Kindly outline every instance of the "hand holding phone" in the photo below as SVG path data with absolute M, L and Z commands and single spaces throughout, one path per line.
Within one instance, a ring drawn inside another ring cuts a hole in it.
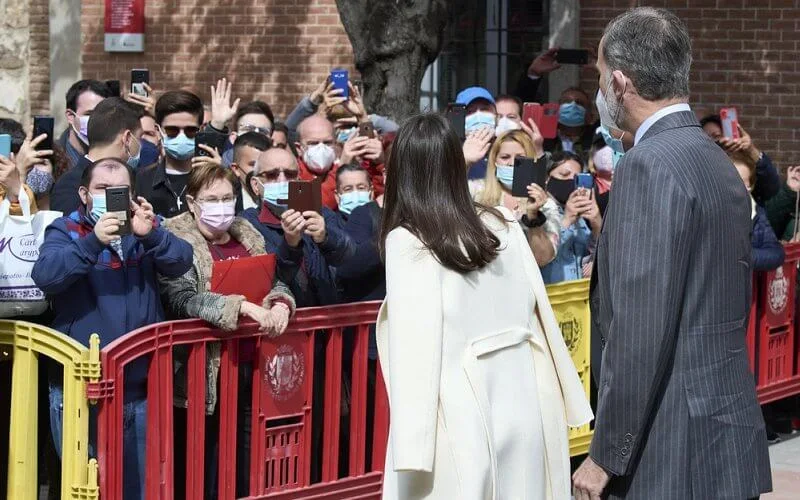
M 198 132 L 195 138 L 195 157 L 211 157 L 212 155 L 199 146 L 206 145 L 212 149 L 216 149 L 221 155 L 224 147 L 224 143 L 227 138 L 228 137 L 223 134 L 212 132 Z
M 731 107 L 729 108 L 722 108 L 720 111 L 720 119 L 722 124 L 723 136 L 732 139 L 740 139 L 738 117 L 738 113 L 736 108 Z
M 512 187 L 512 196 L 517 197 L 528 197 L 528 185 L 535 184 L 543 188 L 546 186 L 547 171 L 547 163 L 546 158 L 540 158 L 538 161 L 533 158 L 519 156 L 514 159 L 514 173 Z
M 7 134 L 0 134 L 0 156 L 6 158 L 10 158 L 11 150 L 11 136 Z
M 314 212 L 321 213 L 322 208 L 321 183 L 318 179 L 311 181 L 289 181 L 289 191 L 288 208 L 301 213 L 310 212 Z
M 334 89 L 343 91 L 339 96 L 349 100 L 350 95 L 349 88 L 349 75 L 347 70 L 343 69 L 333 69 L 330 73 L 330 80 L 333 85 Z
M 37 144 L 36 149 L 38 151 L 53 150 L 54 120 L 54 118 L 50 116 L 34 116 L 34 127 L 32 139 L 35 139 L 44 133 L 48 137 Z
M 374 124 L 370 121 L 366 121 L 359 124 L 359 136 L 363 137 L 367 137 L 371 139 L 375 137 Z
M 595 184 L 593 175 L 589 173 L 579 173 L 574 177 L 575 186 L 576 190 L 580 193 L 582 193 L 587 196 L 592 197 Z

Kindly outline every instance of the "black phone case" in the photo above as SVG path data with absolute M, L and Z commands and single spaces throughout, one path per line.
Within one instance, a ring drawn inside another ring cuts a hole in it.
M 582 65 L 588 64 L 589 60 L 589 55 L 588 50 L 580 49 L 559 49 L 556 56 L 556 61 L 561 64 Z
M 224 142 L 226 138 L 225 134 L 220 134 L 212 132 L 199 132 L 195 138 L 195 156 L 211 156 L 209 153 L 199 147 L 200 143 L 212 148 L 216 148 L 220 155 L 223 153 Z
M 106 189 L 106 196 L 107 212 L 117 214 L 120 221 L 119 230 L 117 234 L 121 236 L 131 234 L 130 217 L 131 219 L 130 200 L 130 191 L 128 187 L 111 187 Z
M 516 157 L 514 164 L 514 174 L 512 186 L 512 196 L 517 197 L 528 197 L 528 186 L 535 183 L 544 189 L 545 188 L 547 173 L 547 161 L 545 155 L 537 161 L 532 158 L 522 157 Z
M 454 104 L 450 104 L 446 114 L 451 126 L 461 141 L 465 141 L 466 137 L 465 129 L 466 107 L 462 105 Z
M 141 91 L 137 91 L 135 87 L 137 84 L 146 83 L 149 85 L 149 70 L 145 69 L 135 69 L 131 71 L 131 93 L 146 96 L 148 91 L 141 89 Z
M 36 150 L 42 151 L 43 150 L 53 150 L 54 117 L 44 116 L 36 116 L 34 119 L 34 127 L 33 138 L 35 138 L 42 134 L 47 134 L 47 138 L 37 145 Z

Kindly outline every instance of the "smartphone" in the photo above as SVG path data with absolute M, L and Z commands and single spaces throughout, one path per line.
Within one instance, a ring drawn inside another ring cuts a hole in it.
M 740 138 L 738 122 L 738 114 L 736 108 L 722 108 L 720 111 L 720 117 L 724 137 L 734 139 L 738 139 Z
M 289 181 L 289 191 L 288 208 L 300 212 L 312 211 L 320 213 L 322 208 L 321 185 L 321 181 L 316 180 L 312 181 Z
M 528 125 L 529 121 L 532 120 L 537 124 L 537 128 L 541 120 L 541 116 L 543 112 L 542 104 L 536 103 L 527 102 L 523 104 L 523 109 L 522 120 L 524 124 Z
M 118 235 L 122 236 L 131 234 L 131 228 L 130 221 L 131 217 L 130 198 L 130 190 L 128 186 L 122 186 L 118 187 L 109 187 L 105 189 L 106 197 L 107 211 L 116 215 L 120 222 Z
M 148 97 L 148 92 L 144 86 L 145 83 L 149 85 L 150 81 L 148 69 L 131 69 L 131 88 L 130 92 L 144 97 Z
M 349 88 L 348 84 L 349 78 L 348 71 L 344 69 L 333 69 L 330 73 L 330 80 L 333 84 L 335 89 L 342 89 L 344 92 L 339 96 L 349 99 Z
M 371 121 L 367 121 L 359 124 L 359 136 L 364 137 L 374 138 L 375 136 L 374 126 Z
M 33 132 L 33 139 L 43 134 L 47 134 L 47 138 L 45 140 L 38 144 L 36 149 L 40 151 L 45 150 L 53 150 L 54 120 L 54 118 L 50 116 L 35 116 L 33 124 L 34 129 Z
M 580 65 L 585 65 L 589 63 L 589 51 L 584 49 L 559 49 L 556 55 L 556 61 L 561 64 Z
M 224 143 L 227 138 L 228 137 L 223 134 L 212 132 L 198 132 L 195 138 L 195 156 L 199 157 L 204 156 L 208 157 L 212 155 L 200 147 L 201 144 L 205 145 L 214 149 L 215 147 L 221 156 L 223 152 Z
M 446 115 L 454 131 L 462 142 L 466 139 L 465 127 L 466 109 L 465 105 L 454 103 L 448 104 Z
M 541 107 L 538 117 L 539 118 L 534 120 L 541 134 L 544 139 L 556 139 L 558 132 L 558 122 L 560 105 L 557 103 L 544 103 Z
M 108 80 L 104 82 L 111 92 L 113 97 L 121 97 L 121 86 L 119 80 Z
M 574 180 L 576 189 L 586 189 L 591 193 L 594 189 L 595 183 L 593 175 L 589 173 L 580 173 L 575 176 Z
M 512 196 L 517 197 L 528 197 L 528 186 L 535 183 L 544 189 L 547 177 L 547 162 L 546 157 L 542 157 L 538 161 L 533 158 L 527 157 L 516 157 L 514 161 L 514 174 L 512 186 Z
M 11 136 L 8 134 L 0 134 L 0 155 L 7 159 L 10 158 L 11 150 Z

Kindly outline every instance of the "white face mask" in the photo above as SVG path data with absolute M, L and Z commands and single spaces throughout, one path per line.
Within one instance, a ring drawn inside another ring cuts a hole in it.
M 515 121 L 507 117 L 501 117 L 498 121 L 495 130 L 495 135 L 498 137 L 504 133 L 509 131 L 521 129 L 521 126 Z
M 618 124 L 621 114 L 623 110 L 621 104 L 617 101 L 613 91 L 610 92 L 612 84 L 612 77 L 609 73 L 608 80 L 608 85 L 605 93 L 599 88 L 596 98 L 596 105 L 600 118 L 601 124 L 607 129 L 615 129 L 622 130 Z
M 303 159 L 309 169 L 316 174 L 324 174 L 331 168 L 336 157 L 334 149 L 330 146 L 323 143 L 321 143 L 308 147 L 304 153 Z

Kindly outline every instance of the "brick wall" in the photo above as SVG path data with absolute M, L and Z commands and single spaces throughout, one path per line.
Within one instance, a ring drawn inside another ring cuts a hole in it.
M 29 91 L 30 111 L 31 115 L 44 114 L 50 114 L 50 63 L 49 56 L 50 52 L 49 31 L 49 0 L 30 0 L 29 22 L 30 26 L 29 79 Z
M 103 49 L 103 0 L 83 0 L 82 5 L 81 24 L 82 36 L 82 69 L 84 78 L 119 79 L 127 86 L 132 68 L 148 68 L 155 91 L 176 89 L 185 86 L 194 87 L 205 103 L 209 104 L 210 85 L 223 75 L 233 80 L 235 96 L 246 100 L 261 99 L 270 104 L 278 116 L 285 117 L 302 96 L 306 95 L 326 77 L 332 67 L 344 66 L 352 70 L 352 49 L 340 21 L 334 0 L 234 0 L 222 3 L 203 0 L 146 0 L 146 23 L 145 52 L 138 54 L 106 53 Z
M 726 106 L 735 106 L 739 109 L 740 121 L 760 148 L 770 154 L 781 167 L 800 164 L 800 62 L 797 55 L 800 51 L 800 0 L 662 0 L 658 1 L 604 0 L 585 0 L 581 6 L 581 45 L 596 47 L 605 26 L 612 18 L 633 5 L 641 5 L 670 8 L 687 23 L 692 37 L 694 61 L 691 79 L 691 103 L 698 114 L 705 114 Z M 582 83 L 587 90 L 597 91 L 597 73 L 583 70 Z

